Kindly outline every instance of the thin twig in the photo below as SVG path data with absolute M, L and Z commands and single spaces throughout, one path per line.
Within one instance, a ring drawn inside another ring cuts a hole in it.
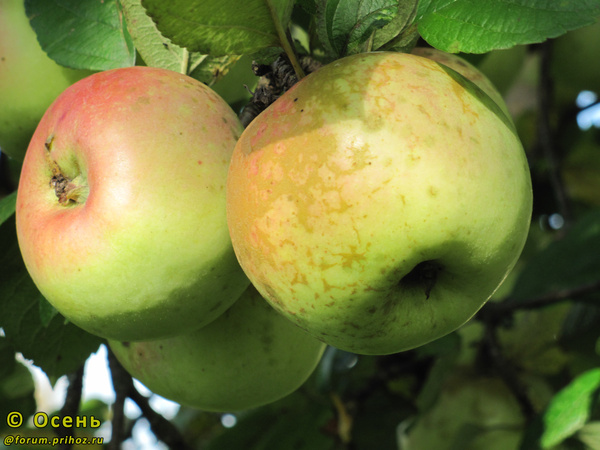
M 298 60 L 291 37 L 288 31 L 281 22 L 276 9 L 271 0 L 267 0 L 267 5 L 270 11 L 271 15 L 280 43 L 292 66 L 298 80 L 304 78 L 305 74 Z
M 131 379 L 129 374 L 121 367 L 113 353 L 109 350 L 108 355 L 108 360 L 111 373 L 111 377 L 116 398 L 112 405 L 111 440 L 107 447 L 107 450 L 117 450 L 121 448 L 121 444 L 126 438 L 124 404 L 128 394 L 128 384 Z
M 193 448 L 186 443 L 178 429 L 168 420 L 156 411 L 150 406 L 148 398 L 140 394 L 135 387 L 132 379 L 109 349 L 109 359 L 113 380 L 117 380 L 119 387 L 115 388 L 127 393 L 127 396 L 137 404 L 140 409 L 142 414 L 148 421 L 155 436 L 170 448 L 186 450 L 193 450 Z
M 551 121 L 551 113 L 553 110 L 553 82 L 550 68 L 552 56 L 552 41 L 548 40 L 540 45 L 541 58 L 540 59 L 540 79 L 538 85 L 538 139 L 548 166 L 549 174 L 549 178 L 556 200 L 558 210 L 565 220 L 566 225 L 565 230 L 571 222 L 571 215 L 569 202 L 564 185 L 561 178 L 557 154 L 556 137 Z
M 525 387 L 519 378 L 514 366 L 508 362 L 504 356 L 500 345 L 498 341 L 497 332 L 497 326 L 493 323 L 486 323 L 484 340 L 493 368 L 514 395 L 526 420 L 531 420 L 535 414 L 535 410 L 527 394 Z
M 600 279 L 592 282 L 571 288 L 557 290 L 541 296 L 519 301 L 509 298 L 497 303 L 490 302 L 484 306 L 477 316 L 485 321 L 490 317 L 494 317 L 497 322 L 502 318 L 512 314 L 518 310 L 529 310 L 542 308 L 565 301 L 578 299 L 594 292 L 600 292 Z

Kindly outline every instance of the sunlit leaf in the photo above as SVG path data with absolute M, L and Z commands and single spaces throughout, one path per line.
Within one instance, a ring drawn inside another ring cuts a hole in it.
M 581 429 L 589 419 L 592 413 L 591 409 L 594 399 L 600 388 L 600 369 L 594 369 L 586 372 L 579 376 L 566 387 L 554 396 L 544 415 L 543 423 L 545 427 L 541 440 L 542 448 L 546 449 L 551 448 Z
M 276 26 L 276 20 L 286 29 L 290 19 L 293 4 L 292 0 L 247 0 L 241 3 L 237 0 L 175 0 L 167 2 L 160 0 L 142 0 L 143 5 L 155 22 L 160 32 L 175 43 L 192 51 L 215 56 L 249 54 L 267 47 L 280 46 L 280 41 Z
M 130 38 L 120 18 L 116 1 L 44 0 L 25 0 L 27 14 L 42 47 L 50 57 L 63 66 L 79 69 L 102 70 L 132 66 L 135 62 L 135 52 Z
M 600 6 L 597 0 L 575 0 L 565 1 L 543 0 L 470 0 L 420 0 L 417 19 L 422 37 L 434 47 L 449 52 L 482 53 L 495 49 L 509 48 L 515 45 L 538 43 L 550 38 L 554 38 L 568 31 L 593 23 L 594 17 L 600 14 Z

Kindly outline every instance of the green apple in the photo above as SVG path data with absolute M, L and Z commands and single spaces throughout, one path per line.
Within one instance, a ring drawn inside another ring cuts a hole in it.
M 275 401 L 291 393 L 301 386 L 315 369 L 326 346 L 277 313 L 251 285 L 232 307 L 208 326 L 192 332 L 167 339 L 144 342 L 127 342 L 109 341 L 109 345 L 125 369 L 153 392 L 181 404 L 209 411 L 237 411 L 259 406 Z
M 25 15 L 24 0 L 0 0 L 0 150 L 21 162 L 33 133 L 44 112 L 61 92 L 76 81 L 90 74 L 90 71 L 74 70 L 60 66 L 47 56 L 38 43 L 36 35 Z
M 428 58 L 445 65 L 456 71 L 475 84 L 487 94 L 501 108 L 508 118 L 511 117 L 502 95 L 498 91 L 492 83 L 479 69 L 462 58 L 456 55 L 448 53 L 433 48 L 417 47 L 413 49 L 412 54 Z
M 227 215 L 232 242 L 241 265 L 257 289 L 275 308 L 324 342 L 347 351 L 365 354 L 389 354 L 413 348 L 450 333 L 470 319 L 502 283 L 521 253 L 528 231 L 532 207 L 531 179 L 523 149 L 509 119 L 493 101 L 465 77 L 429 59 L 409 54 L 379 52 L 349 56 L 334 62 L 305 77 L 256 118 L 243 132 L 233 154 L 227 182 Z
M 206 325 L 225 311 L 249 284 L 234 255 L 226 223 L 225 183 L 231 154 L 242 129 L 237 116 L 219 96 L 203 84 L 187 76 L 168 70 L 144 67 L 131 67 L 97 73 L 78 82 L 63 92 L 47 111 L 35 132 L 25 156 L 17 195 L 16 218 L 18 240 L 24 261 L 33 280 L 45 298 L 74 323 L 89 332 L 103 337 L 124 340 L 143 340 L 170 336 Z

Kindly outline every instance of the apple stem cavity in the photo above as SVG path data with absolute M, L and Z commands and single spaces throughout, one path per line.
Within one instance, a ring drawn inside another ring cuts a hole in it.
M 431 292 L 437 281 L 439 274 L 443 269 L 443 265 L 434 260 L 427 260 L 418 264 L 406 275 L 400 280 L 400 284 L 408 288 L 423 288 L 426 298 L 429 299 Z
M 45 142 L 45 147 L 46 151 L 45 155 L 52 172 L 52 177 L 50 181 L 50 185 L 54 190 L 60 204 L 66 206 L 83 203 L 87 197 L 89 190 L 88 186 L 82 182 L 82 178 L 78 176 L 72 179 L 64 175 L 59 165 L 51 156 L 52 144 L 55 136 L 51 135 Z

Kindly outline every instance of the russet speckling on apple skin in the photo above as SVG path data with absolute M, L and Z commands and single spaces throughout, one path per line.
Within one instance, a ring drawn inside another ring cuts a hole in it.
M 101 72 L 89 77 L 68 88 L 47 111 L 36 130 L 25 157 L 17 196 L 16 217 L 19 246 L 28 270 L 43 295 L 69 320 L 89 332 L 103 337 L 124 340 L 143 340 L 169 336 L 199 327 L 215 319 L 239 297 L 249 283 L 236 260 L 227 230 L 225 206 L 225 185 L 230 156 L 242 128 L 237 116 L 220 97 L 200 82 L 171 71 L 144 66 Z M 68 181 L 60 188 L 59 179 Z
M 247 127 L 234 149 L 227 184 L 228 223 L 236 255 L 250 280 L 275 308 L 326 343 L 356 353 L 387 354 L 413 348 L 451 332 L 469 320 L 500 285 L 519 257 L 529 228 L 532 204 L 531 180 L 524 152 L 510 120 L 484 92 L 455 72 L 429 59 L 412 55 L 382 52 L 350 56 L 332 63 L 300 81 Z

